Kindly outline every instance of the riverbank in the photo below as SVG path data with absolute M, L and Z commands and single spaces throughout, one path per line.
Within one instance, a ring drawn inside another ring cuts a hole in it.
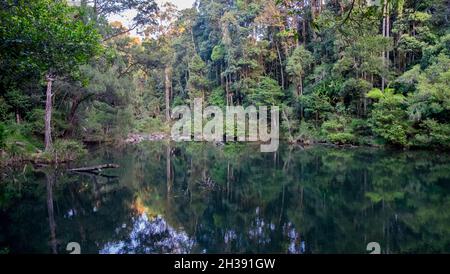
M 170 140 L 170 138 L 168 134 L 164 133 L 152 133 L 148 134 L 136 133 L 130 133 L 124 141 L 125 144 L 136 144 L 140 143 L 144 141 L 155 141 Z
M 87 150 L 83 144 L 75 140 L 56 140 L 51 149 L 47 151 L 44 151 L 29 144 L 28 145 L 22 144 L 19 146 L 16 141 L 13 146 L 9 145 L 7 150 L 0 151 L 0 166 L 8 166 L 21 165 L 25 163 L 40 164 L 48 165 L 55 164 L 61 164 L 71 162 L 81 157 L 87 153 Z
M 162 132 L 156 132 L 152 133 L 130 133 L 124 139 L 107 142 L 81 142 L 74 140 L 56 140 L 52 150 L 48 152 L 42 151 L 36 148 L 31 152 L 22 152 L 15 154 L 0 149 L 0 167 L 11 166 L 21 166 L 27 163 L 38 165 L 45 165 L 66 164 L 78 160 L 86 154 L 90 147 L 107 146 L 120 147 L 130 145 L 137 145 L 146 142 L 171 142 L 172 140 L 169 134 Z M 324 147 L 340 149 L 355 149 L 359 148 L 376 149 L 387 149 L 400 152 L 405 151 L 439 151 L 441 150 L 431 149 L 427 150 L 418 148 L 402 148 L 389 146 L 372 142 L 362 144 L 340 143 L 334 143 L 323 140 L 310 138 L 281 138 L 280 142 L 296 148 L 302 149 L 318 147 Z M 215 147 L 224 147 L 227 142 L 216 142 Z
M 303 147 L 324 146 L 338 148 L 359 148 L 363 147 L 374 148 L 383 148 L 383 145 L 371 144 L 360 145 L 345 143 L 332 143 L 321 140 L 307 139 L 298 139 L 294 140 L 289 138 L 280 138 L 280 141 L 295 146 Z M 124 141 L 123 139 L 123 144 L 138 144 L 144 142 L 166 141 L 170 141 L 172 140 L 168 133 L 161 132 L 157 132 L 153 133 L 130 133 Z M 216 142 L 214 143 L 223 145 L 227 142 Z

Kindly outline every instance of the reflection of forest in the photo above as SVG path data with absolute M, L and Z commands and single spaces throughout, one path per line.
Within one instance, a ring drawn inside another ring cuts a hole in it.
M 67 173 L 63 170 L 33 170 L 30 166 L 13 171 L 3 171 L 0 187 L 0 251 L 15 253 L 27 252 L 66 253 L 65 247 L 68 242 L 80 242 L 83 253 L 209 253 L 228 252 L 251 253 L 365 253 L 367 243 L 374 241 L 381 243 L 383 253 L 413 253 L 450 252 L 450 216 L 447 209 L 450 205 L 449 192 L 450 172 L 449 155 L 414 152 L 403 153 L 373 150 L 343 150 L 318 147 L 305 150 L 284 146 L 276 154 L 260 154 L 257 146 L 229 145 L 219 148 L 207 144 L 171 145 L 160 143 L 150 143 L 120 150 L 97 149 L 83 164 L 118 163 L 122 168 L 109 172 L 118 178 Z

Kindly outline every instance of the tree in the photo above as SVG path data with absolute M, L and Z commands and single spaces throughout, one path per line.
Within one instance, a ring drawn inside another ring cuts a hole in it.
M 301 98 L 303 95 L 303 78 L 306 72 L 311 65 L 314 61 L 313 55 L 309 51 L 305 49 L 303 45 L 298 47 L 297 47 L 289 58 L 286 66 L 286 70 L 290 76 L 294 78 L 294 82 L 296 86 L 296 92 L 297 98 Z M 303 105 L 301 102 L 300 112 L 301 120 L 303 117 Z
M 319 124 L 319 120 L 320 122 L 321 115 L 329 113 L 333 109 L 329 101 L 329 99 L 326 95 L 319 92 L 314 92 L 306 95 L 299 99 L 302 101 L 302 105 L 304 106 L 305 113 L 313 116 L 315 120 L 317 127 Z
M 52 85 L 58 76 L 64 76 L 68 74 L 74 75 L 78 66 L 86 62 L 100 50 L 99 36 L 93 26 L 84 23 L 77 18 L 77 10 L 67 5 L 65 1 L 38 0 L 36 1 L 9 1 L 6 9 L 0 11 L 0 16 L 2 24 L 0 46 L 7 49 L 3 61 L 9 63 L 19 70 L 35 69 L 42 75 L 47 83 L 45 121 L 45 147 L 47 151 L 52 148 L 51 126 L 53 90 Z
M 157 13 L 158 7 L 154 0 L 81 0 L 81 7 L 92 7 L 94 14 L 94 20 L 98 22 L 111 15 L 117 15 L 132 11 L 135 14 L 131 21 L 131 26 L 124 28 L 122 28 L 107 34 L 104 40 L 109 40 L 118 36 L 121 35 L 127 34 L 134 30 L 147 27 L 145 26 L 156 24 L 155 14 Z
M 298 91 L 297 96 L 303 96 L 303 78 L 306 72 L 311 65 L 315 61 L 310 51 L 306 50 L 304 46 L 299 46 L 301 47 L 297 47 L 289 58 L 287 64 L 286 69 L 290 76 L 294 78 L 294 82 L 297 83 L 296 90 Z
M 170 103 L 172 95 L 172 78 L 173 66 L 175 54 L 172 46 L 173 40 L 179 34 L 179 30 L 176 25 L 175 21 L 178 15 L 178 12 L 175 5 L 169 2 L 163 4 L 161 11 L 160 9 L 154 19 L 157 24 L 148 26 L 144 32 L 146 34 L 146 38 L 151 40 L 155 38 L 161 55 L 164 73 L 165 93 L 165 115 L 166 121 L 170 121 Z
M 378 89 L 373 89 L 368 95 L 369 98 L 379 101 L 374 106 L 372 113 L 371 121 L 373 130 L 377 135 L 381 137 L 390 144 L 404 147 L 408 145 L 408 137 L 410 129 L 410 124 L 406 110 L 406 98 L 400 94 L 395 94 L 392 89 L 387 89 L 383 92 Z
M 428 119 L 434 119 L 444 123 L 450 120 L 450 91 L 449 87 L 450 79 L 450 57 L 444 54 L 440 54 L 437 59 L 436 63 L 419 72 L 417 79 L 417 90 L 408 97 L 409 107 L 409 112 L 414 121 L 419 122 Z
M 206 65 L 199 55 L 195 54 L 192 58 L 189 64 L 189 78 L 187 88 L 189 95 L 190 101 L 193 102 L 195 98 L 202 98 L 204 102 L 206 99 L 206 93 L 209 87 L 209 82 L 206 76 Z
M 281 102 L 283 95 L 282 89 L 279 85 L 275 80 L 268 77 L 261 76 L 258 80 L 255 87 L 250 88 L 249 101 L 253 104 L 260 106 L 279 106 Z

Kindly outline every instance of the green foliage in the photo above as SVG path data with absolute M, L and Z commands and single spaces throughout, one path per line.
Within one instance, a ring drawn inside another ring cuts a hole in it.
M 298 132 L 296 135 L 295 139 L 297 142 L 306 143 L 312 144 L 321 139 L 320 133 L 314 125 L 310 123 L 303 121 L 298 128 Z
M 22 94 L 20 90 L 14 89 L 13 89 L 6 92 L 5 96 L 5 100 L 6 100 L 10 108 L 15 110 L 14 111 L 17 113 L 26 113 L 30 106 L 30 100 L 29 96 Z
M 408 53 L 412 53 L 416 54 L 420 53 L 424 49 L 427 44 L 421 41 L 414 37 L 407 34 L 405 34 L 400 38 L 399 43 L 399 49 L 403 52 Z
M 327 137 L 332 143 L 337 144 L 350 144 L 354 143 L 355 139 L 355 136 L 352 134 L 348 132 L 339 132 L 337 133 L 330 133 Z
M 70 6 L 64 1 L 37 0 L 33 1 L 8 1 L 6 7 L 0 13 L 1 24 L 0 33 L 0 44 L 5 50 L 2 55 L 2 68 L 9 72 L 14 71 L 20 74 L 24 73 L 28 70 L 37 70 L 42 74 L 48 73 L 61 75 L 66 72 L 71 72 L 79 65 L 88 61 L 90 57 L 99 52 L 100 48 L 99 42 L 100 38 L 94 27 L 74 18 L 76 14 L 76 9 Z
M 195 55 L 191 60 L 189 64 L 189 69 L 190 75 L 188 83 L 189 96 L 192 102 L 194 98 L 204 98 L 206 92 L 209 86 L 209 80 L 205 77 L 206 73 L 206 65 L 199 55 Z
M 406 98 L 402 95 L 396 94 L 391 90 L 386 90 L 379 101 L 380 102 L 375 103 L 371 119 L 372 128 L 373 132 L 384 139 L 387 143 L 400 146 L 408 146 L 408 136 L 410 129 L 410 124 L 408 120 L 408 116 L 406 110 Z
M 83 144 L 78 141 L 72 140 L 58 139 L 60 140 L 56 140 L 51 150 L 45 152 L 36 156 L 36 160 L 41 162 L 58 163 L 72 161 L 79 158 L 87 153 L 87 150 L 85 149 Z
M 431 64 L 423 71 L 418 65 L 414 67 L 397 80 L 401 87 L 415 87 L 407 98 L 400 94 L 395 94 L 394 90 L 388 89 L 383 93 L 379 90 L 375 89 L 367 95 L 368 97 L 379 101 L 375 105 L 372 114 L 372 119 L 373 131 L 384 139 L 389 143 L 402 146 L 431 147 L 439 147 L 448 148 L 449 141 L 447 137 L 448 129 L 448 120 L 450 116 L 450 108 L 448 102 L 450 102 L 450 92 L 448 85 L 450 78 L 449 70 L 450 68 L 450 60 L 448 56 L 442 53 L 435 59 L 435 63 Z
M 43 117 L 45 116 L 45 110 L 36 108 L 32 110 L 27 117 L 28 121 L 26 125 L 34 135 L 39 136 L 44 136 L 44 121 Z M 63 133 L 68 127 L 67 121 L 65 119 L 63 114 L 58 110 L 54 110 L 52 117 L 52 123 L 53 135 L 58 137 L 64 134 Z
M 409 107 L 408 111 L 410 115 L 415 121 L 419 122 L 428 118 L 435 119 L 442 122 L 448 122 L 450 118 L 450 91 L 449 87 L 450 79 L 450 56 L 440 54 L 436 63 L 431 65 L 427 68 L 419 73 L 417 80 L 417 92 L 413 93 L 408 99 L 409 103 Z
M 367 95 L 368 98 L 375 100 L 380 100 L 385 97 L 384 96 L 384 95 L 380 89 L 376 88 L 372 89 Z
M 351 144 L 355 143 L 356 139 L 354 135 L 351 131 L 351 129 L 348 124 L 348 120 L 344 117 L 339 116 L 323 123 L 321 129 L 322 133 L 327 141 L 336 144 L 342 145 L 347 144 Z
M 339 59 L 334 66 L 333 71 L 339 74 L 356 78 L 360 78 L 364 74 L 369 74 L 379 76 L 388 76 L 387 67 L 383 63 L 383 59 L 379 57 L 383 51 L 390 50 L 392 47 L 392 42 L 388 39 L 379 35 L 371 34 L 361 36 L 353 37 L 354 40 L 350 45 L 344 49 L 342 58 Z
M 439 58 L 440 58 L 441 54 L 443 54 L 447 56 L 450 56 L 450 34 L 446 34 L 446 35 L 440 38 L 439 42 L 434 45 L 431 45 L 424 49 L 423 54 L 423 56 L 421 62 L 421 68 L 425 68 L 434 63 L 437 63 Z
M 130 132 L 167 131 L 170 124 L 163 122 L 167 96 L 170 108 L 192 102 L 193 98 L 203 98 L 208 104 L 221 107 L 236 105 L 279 106 L 283 112 L 280 126 L 293 142 L 296 138 L 345 144 L 370 144 L 376 138 L 395 146 L 447 147 L 445 136 L 450 117 L 449 104 L 450 37 L 446 1 L 392 1 L 389 6 L 391 22 L 389 35 L 380 31 L 383 19 L 383 9 L 349 1 L 338 5 L 329 3 L 313 14 L 307 3 L 304 9 L 296 9 L 292 1 L 221 1 L 199 0 L 195 8 L 177 11 L 169 4 L 162 5 L 158 14 L 153 0 L 125 1 L 97 1 L 98 5 L 69 6 L 65 1 L 36 0 L 31 2 L 7 0 L 2 3 L 0 32 L 0 118 L 11 132 L 38 147 L 44 131 L 44 74 L 55 75 L 52 124 L 54 138 L 74 138 L 79 140 L 101 142 L 123 138 Z M 108 23 L 108 16 L 130 10 L 137 10 L 131 27 L 144 31 L 146 37 L 141 40 L 134 37 L 124 25 Z M 13 122 L 21 123 L 19 131 L 10 130 Z M 305 19 L 305 29 L 299 24 L 292 24 L 299 18 Z M 15 145 L 7 140 L 6 144 Z
M 414 137 L 412 141 L 412 145 L 417 147 L 426 148 L 441 148 L 450 149 L 450 125 L 441 123 L 431 119 L 427 119 L 421 123 L 420 128 L 421 129 Z
M 304 46 L 299 46 L 294 50 L 292 54 L 289 58 L 286 66 L 286 70 L 292 77 L 301 78 L 303 77 L 306 71 L 310 65 L 314 62 L 314 58 L 311 52 L 305 49 Z
M 365 80 L 361 79 L 353 78 L 351 78 L 346 81 L 343 84 L 341 91 L 341 95 L 345 97 L 349 97 L 353 99 L 361 95 L 370 91 L 372 86 L 371 83 Z
M 9 111 L 10 107 L 5 101 L 3 97 L 0 97 L 0 121 L 6 121 L 9 115 Z
M 37 152 L 41 146 L 41 144 L 35 141 L 32 137 L 30 128 L 30 124 L 20 124 L 2 123 L 0 126 L 1 143 L 0 150 L 4 150 L 9 158 L 13 160 L 29 159 L 32 154 Z
M 314 92 L 301 97 L 300 100 L 304 107 L 305 113 L 311 117 L 316 120 L 316 124 L 321 118 L 322 117 L 326 117 L 333 109 L 332 105 L 331 105 L 329 97 L 324 94 Z
M 357 142 L 361 144 L 371 144 L 371 136 L 373 136 L 372 128 L 371 127 L 370 122 L 364 119 L 352 119 L 350 126 L 351 132 L 355 135 L 356 139 Z
M 387 196 L 385 193 L 381 194 L 373 192 L 368 192 L 364 195 L 368 198 L 369 198 L 372 203 L 377 204 L 383 201 L 388 202 L 392 202 L 396 200 L 401 200 L 403 197 L 404 199 L 404 193 L 400 192 L 387 193 L 389 194 Z
M 154 133 L 169 132 L 170 130 L 167 124 L 163 122 L 160 118 L 150 118 L 152 117 L 138 121 L 134 128 L 135 128 L 135 130 L 141 133 Z
M 218 87 L 214 89 L 213 89 L 208 99 L 208 103 L 209 105 L 222 107 L 226 106 L 225 96 L 225 92 L 222 87 Z
M 85 118 L 81 123 L 84 132 L 83 136 L 85 141 L 94 142 L 111 141 L 122 138 L 128 134 L 132 129 L 133 123 L 131 111 L 128 109 L 115 108 L 105 102 L 96 101 L 91 108 L 86 111 Z
M 54 145 L 53 149 L 54 157 L 58 159 L 74 159 L 86 153 L 87 152 L 83 145 L 80 142 L 72 140 L 66 140 L 62 139 L 64 140 L 57 140 Z
M 249 101 L 253 104 L 257 106 L 275 106 L 280 105 L 280 101 L 283 95 L 284 95 L 281 88 L 276 81 L 268 77 L 260 77 L 255 87 L 250 88 Z
M 223 46 L 224 45 L 217 45 L 213 48 L 211 56 L 211 60 L 214 62 L 218 61 L 224 58 L 225 56 L 225 50 Z
M 333 133 L 342 132 L 346 130 L 347 122 L 345 118 L 341 117 L 337 117 L 334 119 L 330 120 L 323 123 L 321 129 L 328 133 Z

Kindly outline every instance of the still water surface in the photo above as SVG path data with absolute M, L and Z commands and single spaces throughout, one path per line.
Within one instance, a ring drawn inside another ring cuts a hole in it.
M 450 253 L 450 155 L 431 152 L 404 152 L 366 149 L 339 149 L 320 147 L 304 149 L 282 145 L 277 153 L 260 153 L 257 145 L 227 145 L 219 148 L 211 144 L 168 144 L 160 141 L 121 148 L 95 148 L 81 161 L 71 165 L 75 167 L 112 163 L 120 165 L 118 169 L 103 171 L 100 175 L 69 172 L 65 166 L 57 169 L 25 167 L 2 170 L 0 187 L 0 253 L 69 253 L 66 249 L 68 242 L 80 243 L 82 253 L 337 253 L 369 253 L 366 249 L 368 242 L 379 242 L 383 253 Z

